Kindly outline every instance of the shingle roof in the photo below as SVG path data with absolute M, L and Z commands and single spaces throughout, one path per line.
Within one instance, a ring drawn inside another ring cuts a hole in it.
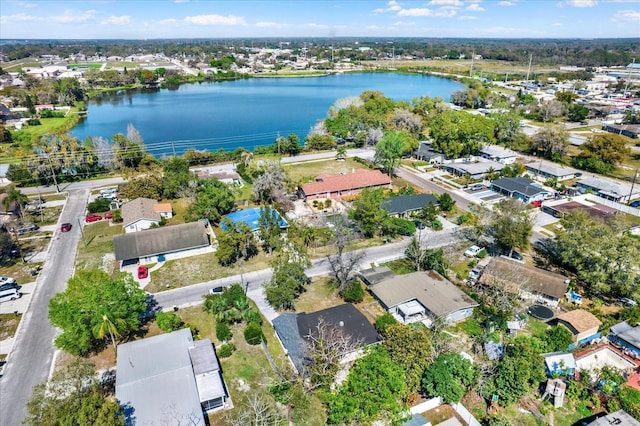
M 439 205 L 438 199 L 434 196 L 430 194 L 417 194 L 415 195 L 405 195 L 393 197 L 383 200 L 381 207 L 386 210 L 390 214 L 402 214 L 421 209 L 430 203 L 435 206 Z
M 576 185 L 595 189 L 601 193 L 607 195 L 617 198 L 631 195 L 632 197 L 640 192 L 640 190 L 636 187 L 632 190 L 631 185 L 624 184 L 620 182 L 611 181 L 595 177 L 585 178 L 578 181 Z
M 589 330 L 595 327 L 599 327 L 602 323 L 599 319 L 589 312 L 581 309 L 578 309 L 570 311 L 561 314 L 557 316 L 557 319 L 565 322 L 575 329 L 577 333 L 573 334 L 581 333 L 585 331 Z
M 400 275 L 372 286 L 370 289 L 379 300 L 388 308 L 416 299 L 436 317 L 443 317 L 458 310 L 478 306 L 478 304 L 444 277 L 435 271 L 428 271 L 424 272 L 416 272 L 404 275 Z
M 377 170 L 366 170 L 360 169 L 348 174 L 335 176 L 327 175 L 321 175 L 317 177 L 317 181 L 312 183 L 302 184 L 302 190 L 307 196 L 334 192 L 356 190 L 371 187 L 381 186 L 390 184 L 391 180 L 388 176 Z
M 490 157 L 497 158 L 506 158 L 517 157 L 518 155 L 517 153 L 511 150 L 505 149 L 499 146 L 493 145 L 489 145 L 481 148 L 480 152 Z
M 396 275 L 389 267 L 385 266 L 374 266 L 376 267 L 360 270 L 359 274 L 363 280 L 367 285 L 374 285 L 385 280 L 393 277 Z
M 492 182 L 492 185 L 502 189 L 510 193 L 514 193 L 514 192 L 528 196 L 532 196 L 544 192 L 548 192 L 548 191 L 536 184 L 530 179 L 522 177 L 514 177 L 512 178 L 503 178 L 497 179 Z
M 569 168 L 551 163 L 545 162 L 536 161 L 531 163 L 526 164 L 525 166 L 529 171 L 544 173 L 557 177 L 561 177 L 570 175 L 574 175 L 578 171 L 575 169 Z
M 567 285 L 564 276 L 540 269 L 531 267 L 506 259 L 497 257 L 491 259 L 489 263 L 483 271 L 479 281 L 481 284 L 490 286 L 499 285 L 505 286 L 507 290 L 517 294 L 521 289 L 550 296 L 559 299 L 563 297 L 567 290 Z
M 146 219 L 160 221 L 161 219 L 160 214 L 154 210 L 154 205 L 156 204 L 156 200 L 139 197 L 122 205 L 121 210 L 123 221 L 123 226 L 125 227 L 134 222 L 141 219 Z
M 136 232 L 117 235 L 113 237 L 115 256 L 117 261 L 133 259 L 175 252 L 194 248 L 205 247 L 209 245 L 209 239 L 204 225 L 200 222 L 193 222 L 184 224 L 168 226 Z
M 502 163 L 490 160 L 482 159 L 476 162 L 462 163 L 449 163 L 444 165 L 445 168 L 457 171 L 460 173 L 466 173 L 472 175 L 486 174 L 491 169 L 496 172 L 501 170 L 506 166 Z

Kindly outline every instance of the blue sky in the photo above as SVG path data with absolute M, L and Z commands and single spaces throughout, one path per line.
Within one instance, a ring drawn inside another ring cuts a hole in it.
M 138 39 L 166 38 L 311 37 L 413 37 L 570 38 L 640 37 L 640 0 L 440 0 L 420 1 L 318 0 L 261 1 L 251 0 L 105 0 L 69 1 L 47 0 L 0 0 L 0 39 L 25 38 L 107 39 L 112 38 Z

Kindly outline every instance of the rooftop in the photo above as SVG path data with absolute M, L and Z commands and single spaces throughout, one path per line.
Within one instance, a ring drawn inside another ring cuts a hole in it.
M 624 410 L 619 410 L 612 413 L 607 414 L 604 416 L 600 417 L 588 424 L 588 426 L 609 426 L 613 425 L 620 426 L 640 426 L 640 422 L 636 420 Z
M 391 214 L 400 214 L 421 209 L 429 204 L 433 204 L 435 206 L 439 205 L 438 199 L 434 196 L 430 194 L 416 194 L 414 195 L 402 195 L 389 198 L 382 201 L 381 207 Z
M 640 189 L 637 187 L 632 190 L 631 185 L 595 177 L 585 178 L 578 181 L 577 184 L 583 186 L 596 189 L 601 193 L 617 198 L 631 195 L 640 194 Z
M 574 175 L 578 171 L 574 169 L 565 167 L 549 162 L 544 162 L 537 161 L 526 164 L 526 168 L 532 171 L 537 172 L 544 173 L 556 177 L 561 177 L 570 175 Z
M 576 309 L 561 314 L 557 316 L 557 319 L 567 323 L 577 332 L 573 334 L 581 333 L 591 329 L 599 327 L 602 323 L 599 319 L 589 312 L 581 309 Z
M 416 299 L 436 317 L 443 317 L 457 310 L 477 306 L 478 304 L 444 277 L 435 271 L 422 271 L 394 277 L 374 285 L 370 289 L 379 300 L 388 308 Z
M 576 361 L 574 357 L 571 353 L 557 352 L 552 353 L 544 354 L 544 361 L 548 371 L 552 372 L 557 370 L 576 369 Z
M 378 170 L 369 170 L 359 169 L 343 175 L 321 175 L 316 178 L 316 182 L 303 184 L 302 189 L 307 196 L 317 194 L 330 193 L 343 191 L 356 190 L 364 188 L 381 186 L 391 184 L 391 178 Z
M 385 280 L 393 277 L 396 275 L 389 267 L 385 266 L 374 266 L 376 267 L 360 270 L 359 274 L 364 281 L 368 285 L 374 285 Z
M 158 203 L 153 206 L 154 211 L 159 213 L 164 212 L 172 212 L 172 207 L 170 203 Z
M 519 155 L 515 152 L 495 145 L 489 145 L 480 149 L 480 152 L 490 157 L 495 158 L 509 158 L 516 157 Z
M 136 221 L 142 219 L 154 220 L 159 222 L 161 218 L 158 212 L 153 208 L 157 201 L 152 199 L 139 197 L 122 205 L 121 210 L 123 221 L 123 226 L 127 226 Z
M 618 337 L 628 343 L 640 349 L 640 326 L 630 326 L 627 322 L 623 322 L 611 327 L 610 332 L 614 335 Z
M 492 182 L 492 185 L 503 189 L 508 192 L 522 194 L 526 196 L 533 196 L 542 192 L 549 192 L 530 179 L 522 177 L 514 177 L 512 178 L 503 178 L 497 179 Z
M 476 162 L 448 163 L 444 165 L 447 168 L 452 169 L 473 175 L 488 173 L 491 168 L 495 171 L 501 171 L 505 166 L 505 164 L 498 162 L 490 160 L 480 159 Z

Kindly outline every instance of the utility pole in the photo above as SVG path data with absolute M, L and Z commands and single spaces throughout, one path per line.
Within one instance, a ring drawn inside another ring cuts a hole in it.
M 632 183 L 629 195 L 629 199 L 627 204 L 629 204 L 631 201 L 632 195 L 636 180 L 638 177 L 639 173 L 639 169 L 636 169 Z
M 630 67 L 627 80 L 625 85 L 624 94 L 623 94 L 626 98 L 626 94 L 630 83 L 631 77 L 631 72 L 634 68 L 635 62 L 635 58 L 633 58 L 631 67 Z
M 530 54 L 530 58 L 527 72 L 526 81 L 527 82 L 529 81 L 529 77 L 531 68 L 532 60 L 532 54 Z
M 469 74 L 470 77 L 472 77 L 473 67 L 474 63 L 475 51 L 472 52 L 472 53 L 470 69 Z
M 55 171 L 52 164 L 49 154 L 45 154 L 45 157 L 48 161 L 52 173 L 52 177 L 58 193 L 60 192 L 60 189 L 57 182 Z

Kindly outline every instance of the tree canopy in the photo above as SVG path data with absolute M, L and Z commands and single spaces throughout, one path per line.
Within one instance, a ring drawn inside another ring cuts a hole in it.
M 436 116 L 431 123 L 431 127 L 430 134 L 433 139 L 433 148 L 442 153 L 449 158 L 456 158 L 475 154 L 483 146 L 494 142 L 494 125 L 492 121 L 483 117 L 469 114 L 463 111 L 446 111 Z
M 479 370 L 476 364 L 471 362 L 457 353 L 451 353 L 438 356 L 433 363 L 428 366 L 424 372 L 422 383 L 423 388 L 427 394 L 434 397 L 438 396 L 442 397 L 444 402 L 459 402 L 466 392 L 468 388 L 477 383 L 479 378 Z
M 228 185 L 214 178 L 198 181 L 196 196 L 194 203 L 189 208 L 188 215 L 191 220 L 197 220 L 202 218 L 206 218 L 213 223 L 217 223 L 221 220 L 222 216 L 232 211 L 235 204 L 235 195 Z

